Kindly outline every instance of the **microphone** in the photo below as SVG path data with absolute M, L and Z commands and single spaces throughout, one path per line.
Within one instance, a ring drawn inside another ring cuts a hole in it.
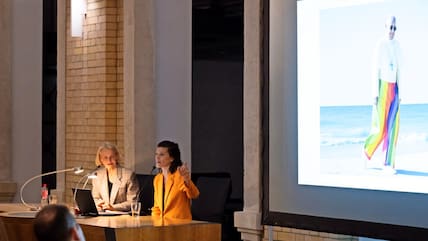
M 98 165 L 97 167 L 93 169 L 85 175 L 80 178 L 75 187 L 73 195 L 73 200 L 76 205 L 76 198 L 78 187 L 81 182 L 84 178 L 86 178 L 85 182 L 82 188 L 83 189 L 85 189 L 86 186 L 89 180 L 89 179 L 93 179 L 97 178 L 97 173 L 98 169 L 102 166 Z
M 82 189 L 86 189 L 85 188 L 87 184 L 89 179 L 93 179 L 97 178 L 97 173 L 98 169 L 102 166 L 99 165 L 98 166 L 86 175 L 85 175 L 87 178 L 82 188 Z
M 23 191 L 27 184 L 36 179 L 41 177 L 54 174 L 67 172 L 72 171 L 76 174 L 79 174 L 83 172 L 84 170 L 81 166 L 79 167 L 75 167 L 66 169 L 58 170 L 40 174 L 32 177 L 30 178 L 21 186 L 20 191 L 20 198 L 23 205 L 30 208 L 30 210 L 36 210 L 39 208 L 30 205 L 25 202 L 23 196 Z
M 150 173 L 151 175 L 155 175 L 159 173 L 158 167 L 157 169 L 156 166 L 152 166 L 152 169 Z

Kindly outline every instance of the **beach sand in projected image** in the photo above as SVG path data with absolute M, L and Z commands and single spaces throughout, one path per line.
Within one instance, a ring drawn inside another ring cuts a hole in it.
M 320 159 L 320 171 L 324 174 L 347 175 L 382 175 L 382 168 L 385 154 L 382 150 L 382 144 L 379 146 L 371 160 L 368 160 L 363 153 L 364 142 L 369 133 L 370 127 L 371 107 L 367 106 L 360 106 L 358 107 L 331 107 L 321 108 Z M 401 110 L 400 127 L 396 150 L 396 163 L 395 167 L 397 176 L 404 175 L 411 176 L 426 177 L 428 182 L 428 121 L 428 105 L 402 105 Z
M 351 144 L 346 146 L 324 147 L 324 151 L 325 155 L 322 155 L 320 160 L 321 164 L 321 173 L 325 174 L 346 175 L 384 175 L 382 168 L 385 154 L 382 151 L 382 147 L 378 148 L 371 160 L 368 160 L 363 153 L 363 146 L 360 144 Z M 396 164 L 396 175 L 426 176 L 428 180 L 428 145 L 424 143 L 413 144 L 407 143 L 397 143 Z

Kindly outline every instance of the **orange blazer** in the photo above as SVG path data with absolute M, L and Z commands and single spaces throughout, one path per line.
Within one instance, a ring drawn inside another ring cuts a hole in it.
M 190 200 L 199 197 L 199 191 L 192 181 L 189 182 L 188 186 L 185 185 L 183 177 L 180 175 L 178 169 L 177 171 L 169 175 L 165 185 L 165 193 L 164 197 L 162 189 L 163 187 L 163 174 L 161 173 L 157 174 L 154 179 L 153 183 L 154 187 L 154 205 L 152 209 L 152 216 L 173 218 L 188 219 L 192 219 L 191 211 L 190 206 Z M 162 207 L 162 197 L 164 200 L 164 207 Z

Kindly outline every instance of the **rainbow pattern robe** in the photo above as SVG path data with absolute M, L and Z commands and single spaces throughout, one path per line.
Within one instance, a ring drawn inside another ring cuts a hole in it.
M 379 94 L 377 106 L 373 106 L 372 127 L 371 131 L 365 142 L 364 149 L 366 156 L 370 160 L 374 153 L 382 142 L 383 146 L 382 150 L 386 152 L 384 165 L 387 166 L 395 167 L 395 156 L 399 127 L 399 102 L 398 87 L 397 83 L 392 83 L 380 80 L 379 81 Z

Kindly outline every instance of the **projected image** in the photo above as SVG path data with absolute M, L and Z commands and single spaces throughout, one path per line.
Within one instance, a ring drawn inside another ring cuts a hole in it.
M 426 42 L 428 38 L 428 1 L 416 0 L 365 1 L 361 0 L 298 0 L 298 83 L 299 167 L 298 178 L 299 184 L 405 192 L 428 193 L 428 122 L 428 75 L 426 71 L 428 48 Z

